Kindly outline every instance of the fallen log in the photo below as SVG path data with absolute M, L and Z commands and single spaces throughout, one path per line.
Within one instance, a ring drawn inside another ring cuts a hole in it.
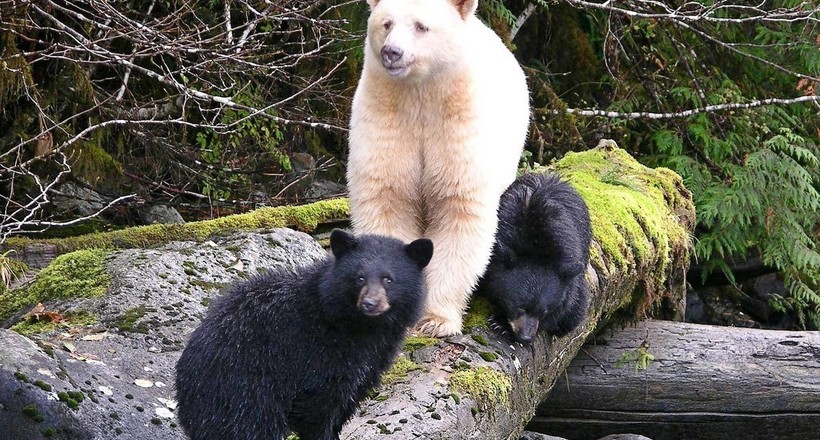
M 492 311 L 481 298 L 474 299 L 465 323 L 465 335 L 434 341 L 421 349 L 408 348 L 399 362 L 414 369 L 399 380 L 381 389 L 376 397 L 365 402 L 358 417 L 354 417 L 343 431 L 342 439 L 381 439 L 383 434 L 391 434 L 390 439 L 518 439 L 538 405 L 588 337 L 602 323 L 625 317 L 643 316 L 663 304 L 672 316 L 681 317 L 683 313 L 685 277 L 689 262 L 690 237 L 695 220 L 689 192 L 683 186 L 679 176 L 666 169 L 650 169 L 639 164 L 625 152 L 608 141 L 587 152 L 569 154 L 552 167 L 574 186 L 589 205 L 594 235 L 588 276 L 594 293 L 589 315 L 577 330 L 557 340 L 542 334 L 530 348 L 515 344 L 487 328 L 487 315 Z
M 591 439 L 615 432 L 630 432 L 644 435 L 656 440 L 719 440 L 735 438 L 782 439 L 812 439 L 820 437 L 820 332 L 793 332 L 710 326 L 649 320 L 630 328 L 604 333 L 588 344 L 569 366 L 566 376 L 560 379 L 531 422 L 529 429 L 571 439 Z M 634 368 L 642 361 L 647 364 L 644 370 Z

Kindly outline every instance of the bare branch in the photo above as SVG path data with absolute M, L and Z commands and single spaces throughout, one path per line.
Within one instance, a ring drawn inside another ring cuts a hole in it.
M 517 18 L 515 22 L 511 28 L 509 34 L 509 39 L 513 40 L 523 25 L 536 9 L 537 5 L 534 3 L 528 3 L 525 9 Z
M 577 109 L 571 108 L 564 110 L 553 110 L 553 113 L 558 114 L 564 112 L 583 116 L 600 117 L 623 119 L 665 119 L 684 118 L 701 113 L 710 113 L 719 111 L 749 109 L 769 105 L 792 105 L 809 102 L 816 103 L 820 103 L 820 96 L 813 95 L 787 99 L 773 98 L 758 100 L 747 103 L 731 103 L 711 105 L 679 112 L 664 113 L 644 112 L 622 112 L 591 109 Z

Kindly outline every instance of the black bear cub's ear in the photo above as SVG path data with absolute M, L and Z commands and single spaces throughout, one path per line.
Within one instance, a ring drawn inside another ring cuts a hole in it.
M 567 263 L 559 266 L 558 271 L 560 277 L 566 279 L 572 278 L 584 272 L 586 268 L 585 264 L 581 262 L 576 262 L 574 263 Z
M 331 232 L 330 243 L 332 252 L 337 259 L 357 246 L 358 242 L 354 236 L 340 229 L 335 229 Z
M 412 260 L 418 264 L 419 269 L 422 269 L 427 266 L 431 259 L 433 254 L 433 244 L 431 240 L 422 238 L 423 239 L 418 239 L 405 246 L 405 250 Z

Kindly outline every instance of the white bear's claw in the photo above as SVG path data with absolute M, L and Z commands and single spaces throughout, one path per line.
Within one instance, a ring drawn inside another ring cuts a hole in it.
M 443 318 L 432 316 L 427 316 L 420 320 L 416 327 L 418 332 L 420 333 L 439 338 L 461 334 L 461 327 L 460 323 L 442 319 Z

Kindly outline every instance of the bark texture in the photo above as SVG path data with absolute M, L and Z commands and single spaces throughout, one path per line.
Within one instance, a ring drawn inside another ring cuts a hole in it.
M 794 332 L 723 327 L 649 320 L 632 327 L 600 335 L 574 359 L 549 396 L 541 405 L 529 428 L 572 439 L 598 438 L 608 432 L 631 432 L 648 436 L 654 440 L 754 438 L 801 439 L 817 438 L 820 425 L 820 332 Z M 622 362 L 627 357 L 638 360 L 642 346 L 654 358 L 644 370 L 635 370 L 635 361 Z

